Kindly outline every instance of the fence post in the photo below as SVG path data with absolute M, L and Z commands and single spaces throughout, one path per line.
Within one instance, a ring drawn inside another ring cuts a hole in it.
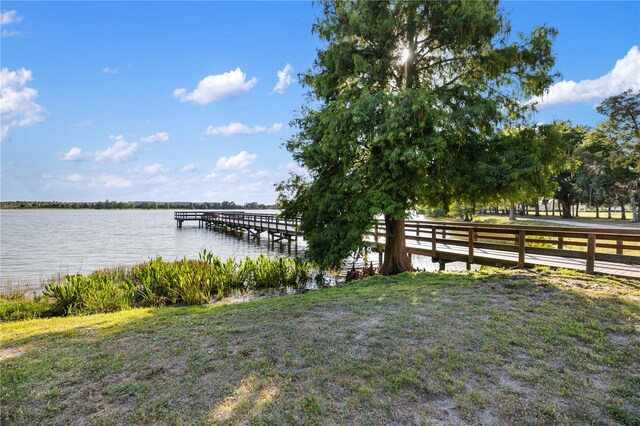
M 586 273 L 590 274 L 594 274 L 595 258 L 596 238 L 596 234 L 588 234 L 587 241 L 587 250 L 586 269 Z
M 375 224 L 374 241 L 376 248 L 378 247 L 378 241 L 379 223 L 377 219 L 376 218 Z
M 558 239 L 558 249 L 563 249 L 563 236 L 559 236 Z
M 431 231 L 431 242 L 432 252 L 432 256 L 435 256 L 436 254 L 437 248 L 436 229 L 435 225 L 430 225 L 432 226 Z
M 474 259 L 474 229 L 469 227 L 468 232 L 468 258 L 466 266 L 466 269 L 469 270 L 471 269 L 471 264 L 473 263 Z
M 617 240 L 616 247 L 616 254 L 620 255 L 624 254 L 623 249 L 623 241 L 621 240 Z
M 525 264 L 525 251 L 526 231 L 522 230 L 520 230 L 518 234 L 518 268 L 524 268 Z

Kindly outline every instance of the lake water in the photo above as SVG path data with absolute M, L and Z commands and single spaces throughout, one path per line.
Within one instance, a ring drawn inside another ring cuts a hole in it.
M 41 289 L 44 282 L 56 275 L 80 273 L 86 274 L 101 268 L 118 265 L 132 265 L 160 256 L 167 260 L 198 257 L 198 253 L 206 249 L 223 258 L 257 257 L 261 254 L 276 256 L 288 255 L 288 247 L 276 245 L 273 251 L 267 246 L 266 235 L 259 242 L 228 234 L 197 227 L 197 222 L 185 222 L 182 229 L 177 229 L 172 210 L 0 210 L 0 290 L 15 289 Z M 438 265 L 425 258 L 414 256 L 413 266 L 429 270 L 436 270 Z M 298 241 L 299 252 L 304 251 L 305 241 Z M 376 265 L 378 255 L 374 254 L 369 257 Z

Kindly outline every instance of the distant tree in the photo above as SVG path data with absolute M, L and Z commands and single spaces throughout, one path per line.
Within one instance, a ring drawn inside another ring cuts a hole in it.
M 295 159 L 309 171 L 309 178 L 295 175 L 278 186 L 285 216 L 301 216 L 309 255 L 322 265 L 335 266 L 357 248 L 379 214 L 384 216 L 386 232 L 385 258 L 380 273 L 393 274 L 413 269 L 406 253 L 404 221 L 411 210 L 421 205 L 449 207 L 455 200 L 473 205 L 473 198 L 486 198 L 487 188 L 480 188 L 479 196 L 468 189 L 477 183 L 476 159 L 502 125 L 520 123 L 529 107 L 520 101 L 542 93 L 552 82 L 550 71 L 554 64 L 550 45 L 556 31 L 542 26 L 512 42 L 508 22 L 495 1 L 442 2 L 438 1 L 368 1 L 334 2 L 324 1 L 322 5 L 323 14 L 312 29 L 325 44 L 318 52 L 314 68 L 301 78 L 310 91 L 310 100 L 294 123 L 299 132 L 286 144 Z
M 509 202 L 509 220 L 515 220 L 515 205 L 520 202 L 523 206 L 533 203 L 537 204 L 538 200 L 552 193 L 554 188 L 552 176 L 565 166 L 567 152 L 572 149 L 572 143 L 564 134 L 566 123 L 554 123 L 552 124 L 506 129 L 487 152 L 493 160 L 493 166 L 498 195 Z
M 576 172 L 580 165 L 580 161 L 578 153 L 579 148 L 585 137 L 587 130 L 582 126 L 573 127 L 570 123 L 558 123 L 558 129 L 566 150 L 564 155 L 561 159 L 564 164 L 559 168 L 553 179 L 553 183 L 556 189 L 554 195 L 558 202 L 561 212 L 563 218 L 572 218 L 571 206 L 579 199 L 579 189 L 576 179 Z
M 617 128 L 619 132 L 627 133 L 633 136 L 636 142 L 640 137 L 640 91 L 634 92 L 631 88 L 622 93 L 605 99 L 597 109 L 598 112 L 609 117 L 611 124 Z
M 223 201 L 221 204 L 220 208 L 223 209 L 237 209 L 238 207 L 238 206 L 235 202 L 231 201 Z
M 614 186 L 626 195 L 620 197 L 624 209 L 624 200 L 628 199 L 631 205 L 634 223 L 640 221 L 637 205 L 640 188 L 640 128 L 640 91 L 635 92 L 630 89 L 618 95 L 608 98 L 597 108 L 597 112 L 609 116 L 608 120 L 600 125 L 596 136 L 600 139 L 608 139 L 611 153 L 609 159 Z

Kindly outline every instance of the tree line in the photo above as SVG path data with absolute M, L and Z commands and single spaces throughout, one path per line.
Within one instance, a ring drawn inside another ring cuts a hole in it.
M 547 211 L 549 202 L 558 204 L 558 210 L 563 218 L 570 218 L 577 214 L 580 206 L 587 206 L 594 209 L 598 218 L 602 208 L 607 208 L 609 218 L 612 207 L 619 207 L 624 218 L 626 206 L 631 206 L 632 221 L 639 222 L 637 204 L 640 200 L 640 155 L 638 117 L 640 113 L 640 93 L 630 89 L 606 99 L 597 108 L 598 112 L 608 117 L 594 128 L 562 122 L 505 129 L 493 143 L 494 147 L 486 152 L 490 155 L 486 163 L 481 163 L 482 172 L 475 176 L 473 189 L 464 197 L 459 197 L 452 207 L 456 213 L 467 216 L 495 205 L 508 207 L 510 219 L 515 220 L 516 206 L 520 206 L 520 212 L 533 205 L 538 215 L 541 203 Z
M 203 210 L 231 210 L 244 209 L 248 210 L 263 209 L 274 209 L 275 205 L 269 205 L 256 202 L 250 202 L 242 204 L 237 204 L 233 201 L 211 202 L 161 202 L 147 201 L 125 202 L 121 201 L 105 200 L 106 201 L 88 202 L 72 202 L 50 201 L 8 201 L 0 202 L 0 208 L 5 209 L 142 209 L 146 210 L 159 209 L 180 209 Z

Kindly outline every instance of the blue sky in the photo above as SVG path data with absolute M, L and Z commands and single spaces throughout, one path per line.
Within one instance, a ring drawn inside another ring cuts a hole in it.
M 310 30 L 317 10 L 307 2 L 15 2 L 3 1 L 1 50 L 2 84 L 1 200 L 118 200 L 275 202 L 273 184 L 285 178 L 295 166 L 282 144 L 292 133 L 289 123 L 306 100 L 295 74 L 311 67 L 319 43 Z M 543 22 L 560 30 L 554 48 L 562 78 L 541 101 L 538 122 L 566 119 L 592 126 L 602 119 L 593 108 L 604 98 L 632 86 L 640 90 L 640 2 L 504 2 L 502 8 L 509 12 L 513 32 L 527 32 Z

